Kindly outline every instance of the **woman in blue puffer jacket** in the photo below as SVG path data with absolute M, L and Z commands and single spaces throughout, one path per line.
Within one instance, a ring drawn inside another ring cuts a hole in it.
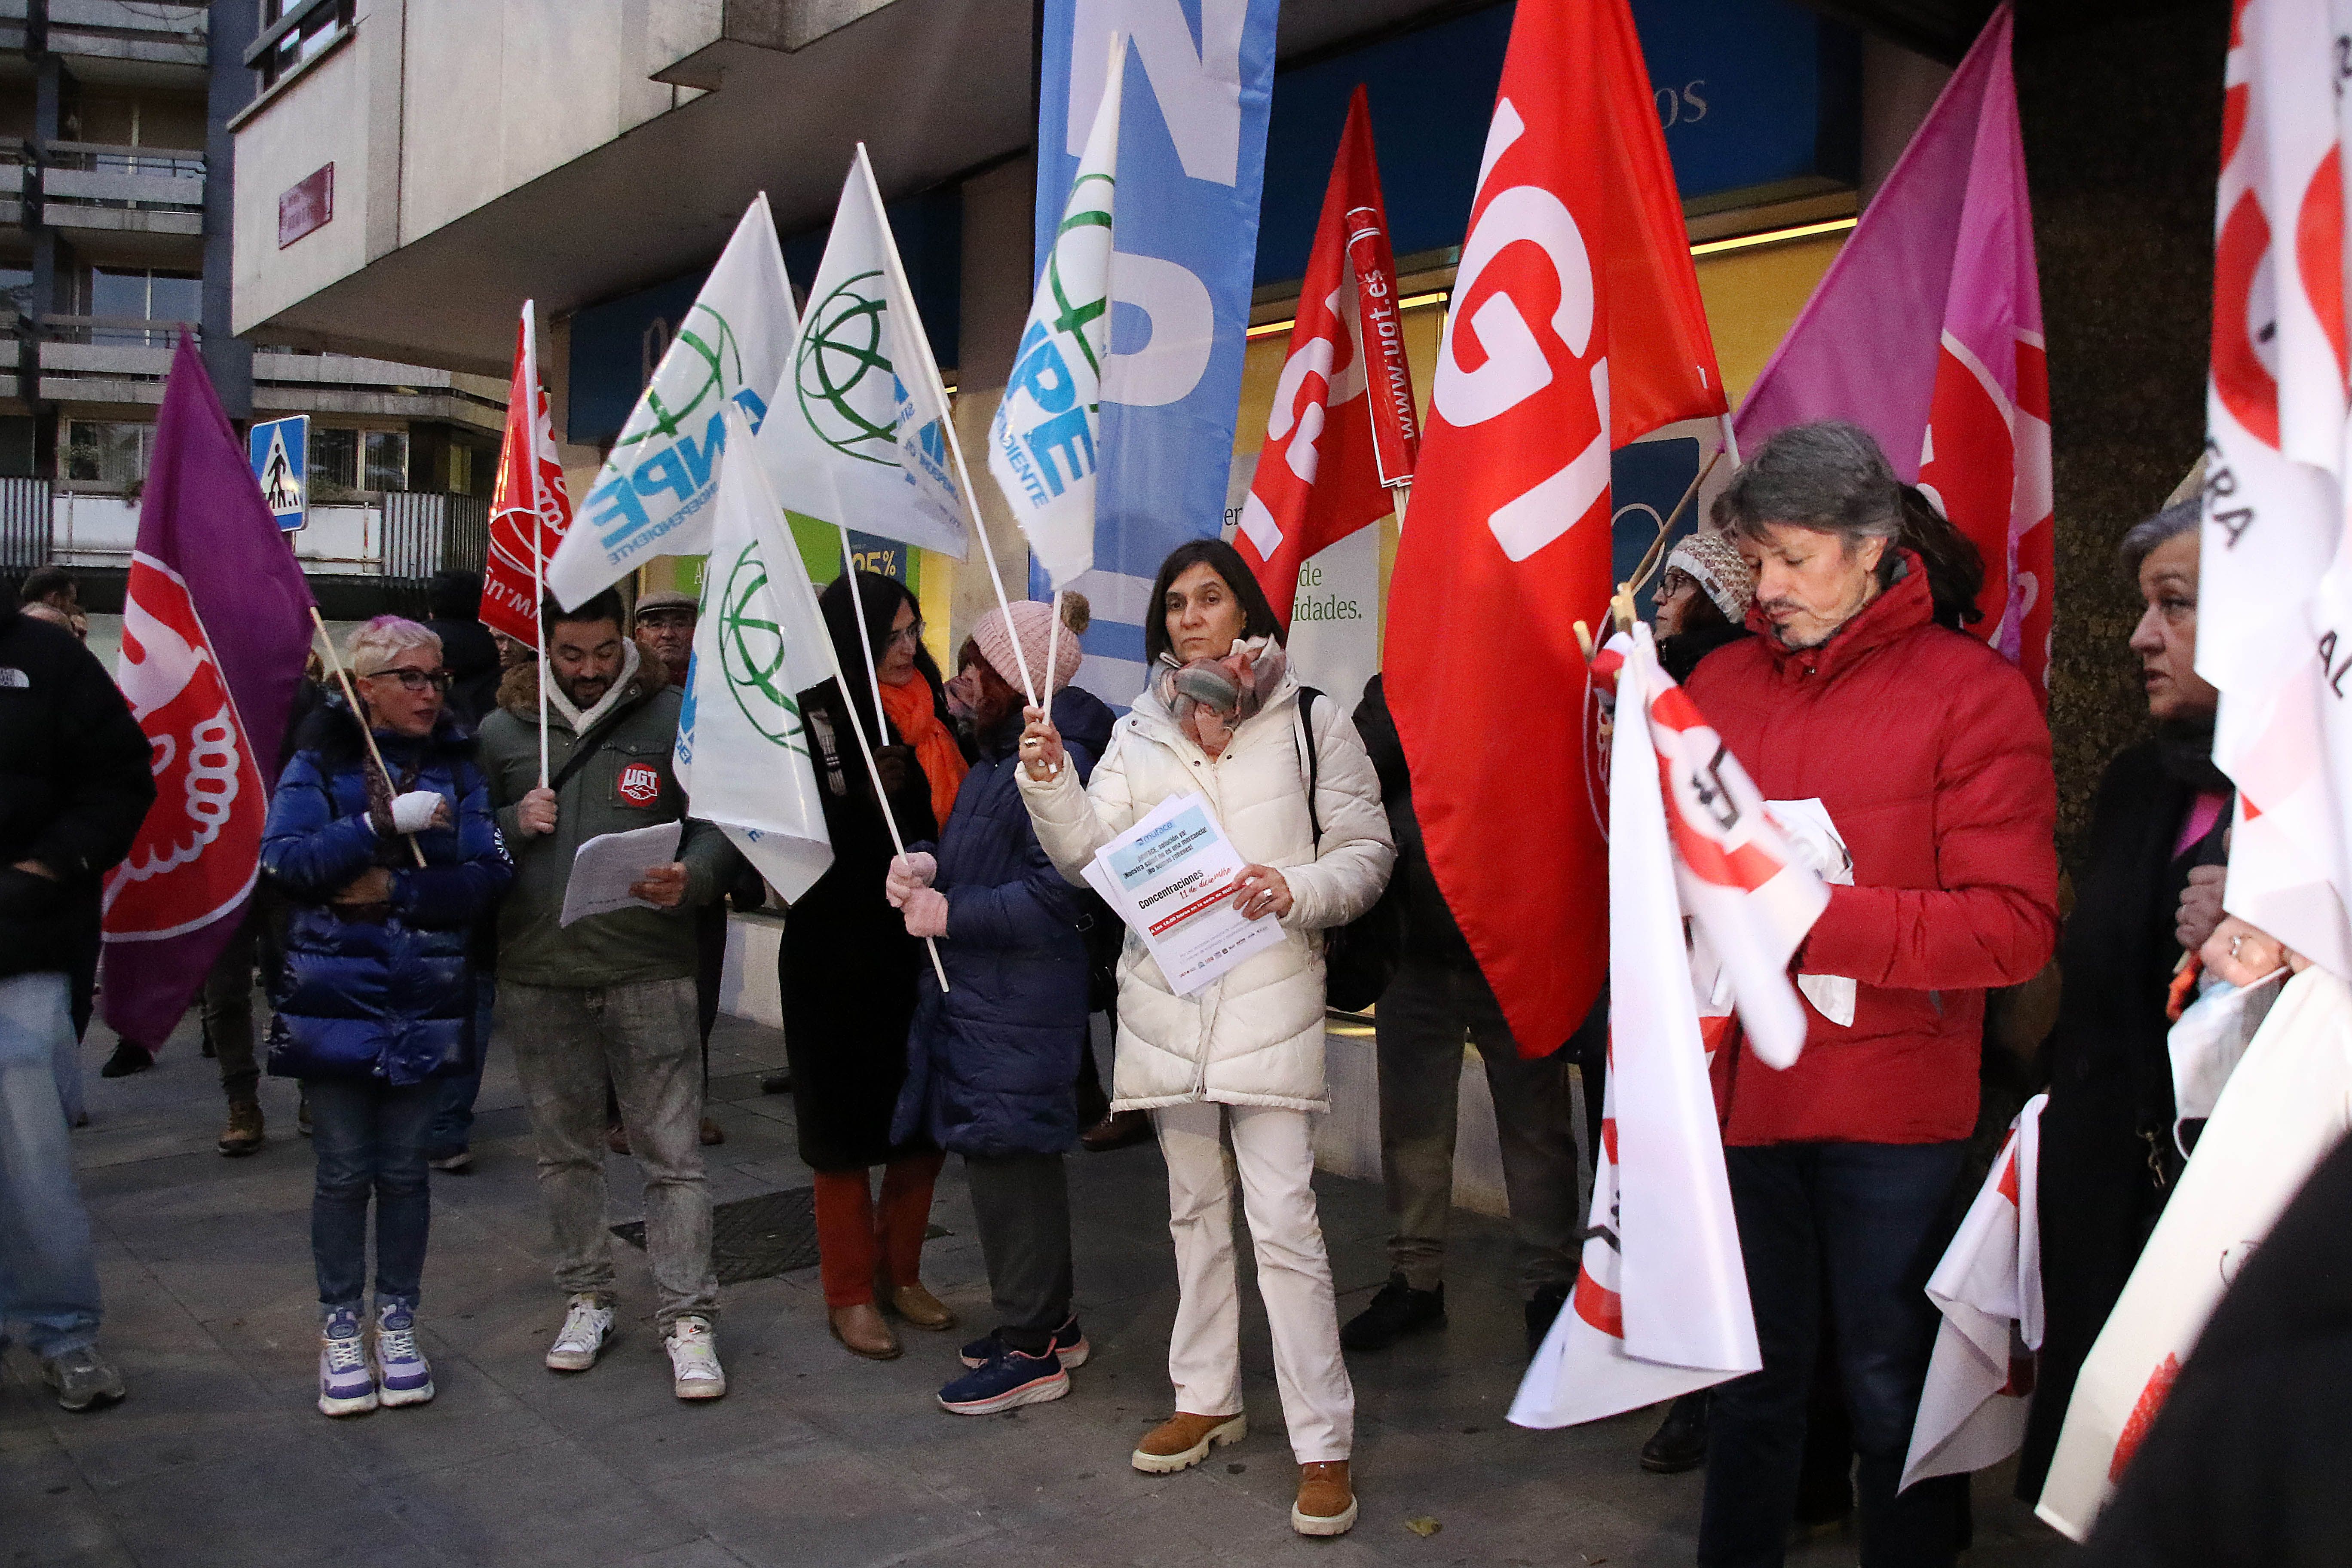
M 1087 1350 L 1071 1308 L 1070 1234 L 1064 1157 L 1080 1131 L 1075 1084 L 1087 1043 L 1090 969 L 1081 922 L 1109 911 L 1058 875 L 1038 844 L 1014 780 L 1022 723 L 1021 660 L 1043 682 L 1052 609 L 1024 601 L 983 616 L 962 649 L 950 705 L 970 717 L 976 755 L 933 854 L 921 846 L 892 864 L 888 893 L 912 935 L 935 937 L 950 984 L 944 995 L 928 967 L 922 970 L 893 1138 L 922 1134 L 963 1158 L 1001 1327 L 962 1351 L 967 1372 L 940 1390 L 940 1403 L 953 1413 L 979 1415 L 1061 1397 L 1069 1390 L 1065 1368 L 1083 1363 Z M 1051 689 L 1062 693 L 1080 661 L 1075 635 L 1059 637 Z M 1063 692 L 1055 709 L 1077 721 L 1085 693 Z M 1081 742 L 1074 750 L 1081 770 L 1090 769 L 1093 752 Z
M 449 681 L 437 637 L 420 624 L 383 616 L 353 633 L 346 659 L 383 765 L 379 770 L 348 705 L 333 700 L 306 723 L 271 802 L 261 855 L 266 873 L 291 906 L 281 971 L 273 978 L 269 1072 L 300 1079 L 310 1110 L 317 1170 L 311 1235 L 322 1312 L 320 1410 L 332 1416 L 427 1401 L 434 1395 L 429 1368 L 415 1343 L 415 1324 L 430 1214 L 425 1148 L 442 1077 L 464 1069 L 485 1043 L 474 1038 L 474 983 L 467 962 L 468 937 L 510 879 L 513 868 L 496 830 L 470 733 L 442 708 Z M 376 1312 L 373 1363 L 362 1334 L 369 1197 L 376 1207 Z

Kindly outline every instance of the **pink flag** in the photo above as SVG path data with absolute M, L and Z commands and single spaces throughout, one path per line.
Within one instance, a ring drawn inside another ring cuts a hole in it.
M 1989 22 L 1738 412 L 1734 427 L 1748 451 L 1786 426 L 1833 417 L 1870 429 L 1902 478 L 1927 491 L 1978 545 L 1987 570 L 1975 630 L 2021 667 L 2046 700 L 2053 551 L 2049 415 L 2042 321 L 2011 57 L 2012 17 L 2005 2 Z
M 151 744 L 157 795 L 128 857 L 104 881 L 102 1006 L 105 1021 L 125 1037 L 154 1048 L 171 1033 L 240 919 L 257 874 L 260 840 L 285 723 L 310 644 L 312 599 L 288 542 L 276 524 L 192 342 L 183 333 L 163 396 L 129 579 L 117 680 Z
M 1904 1488 L 1927 1477 L 1969 1473 L 2000 1463 L 2021 1446 L 2034 1388 L 2035 1354 L 2042 1343 L 2042 1306 L 2038 1217 L 2038 1122 L 2048 1096 L 2032 1097 L 2020 1112 L 1986 1182 L 1926 1288 L 1942 1316 L 1901 1482 Z

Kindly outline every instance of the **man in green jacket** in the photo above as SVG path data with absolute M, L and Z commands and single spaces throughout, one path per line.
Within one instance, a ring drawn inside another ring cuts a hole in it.
M 548 784 L 541 786 L 538 691 L 523 669 L 510 676 L 479 732 L 480 756 L 517 874 L 499 911 L 497 1029 L 512 1046 L 531 1121 L 557 1253 L 555 1281 L 571 1295 L 565 1324 L 545 1357 L 551 1370 L 580 1373 L 593 1365 L 615 1321 L 604 1165 L 606 1082 L 614 1087 L 634 1153 L 644 1173 L 647 1256 L 661 1300 L 657 1314 L 679 1399 L 718 1398 L 726 1389 L 714 1342 L 718 1285 L 710 1258 L 711 1207 L 698 1138 L 703 1103 L 696 1011 L 695 910 L 718 900 L 736 868 L 736 853 L 709 824 L 686 822 L 674 861 L 648 867 L 630 890 L 646 904 L 559 923 L 576 851 L 589 838 L 684 819 L 687 803 L 671 765 L 681 699 L 659 668 L 642 668 L 616 595 L 607 590 L 570 612 L 548 605 L 544 616 Z

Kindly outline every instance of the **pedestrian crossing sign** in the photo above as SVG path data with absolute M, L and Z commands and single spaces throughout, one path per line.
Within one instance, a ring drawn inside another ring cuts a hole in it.
M 248 436 L 250 464 L 265 500 L 283 531 L 299 531 L 307 522 L 307 444 L 309 416 L 299 416 L 253 424 Z

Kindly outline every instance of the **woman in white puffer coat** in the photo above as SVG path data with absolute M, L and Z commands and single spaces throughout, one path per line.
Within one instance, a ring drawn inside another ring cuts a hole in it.
M 1342 1534 L 1358 1515 L 1349 1472 L 1354 1403 L 1339 1342 L 1330 1272 L 1315 1205 L 1309 1113 L 1326 1110 L 1322 934 L 1369 910 L 1386 884 L 1395 856 L 1374 770 L 1347 713 L 1327 697 L 1312 702 L 1312 739 L 1302 725 L 1299 683 L 1286 672 L 1272 608 L 1236 551 L 1206 539 L 1180 546 L 1159 571 L 1145 641 L 1152 676 L 1082 790 L 1049 721 L 1032 708 L 1023 742 L 1022 792 L 1041 843 L 1063 877 L 1076 883 L 1098 849 L 1170 796 L 1200 793 L 1247 866 L 1234 901 L 1253 916 L 1277 916 L 1286 936 L 1190 996 L 1180 996 L 1130 931 L 1120 960 L 1114 1109 L 1150 1111 L 1168 1168 L 1181 1295 L 1169 1355 L 1177 1414 L 1141 1440 L 1131 1462 L 1145 1472 L 1179 1471 L 1244 1435 L 1230 1174 L 1237 1167 L 1272 1333 L 1279 1389 L 1301 1479 L 1292 1522 L 1303 1534 Z M 1314 747 L 1315 810 L 1308 805 L 1308 745 Z

